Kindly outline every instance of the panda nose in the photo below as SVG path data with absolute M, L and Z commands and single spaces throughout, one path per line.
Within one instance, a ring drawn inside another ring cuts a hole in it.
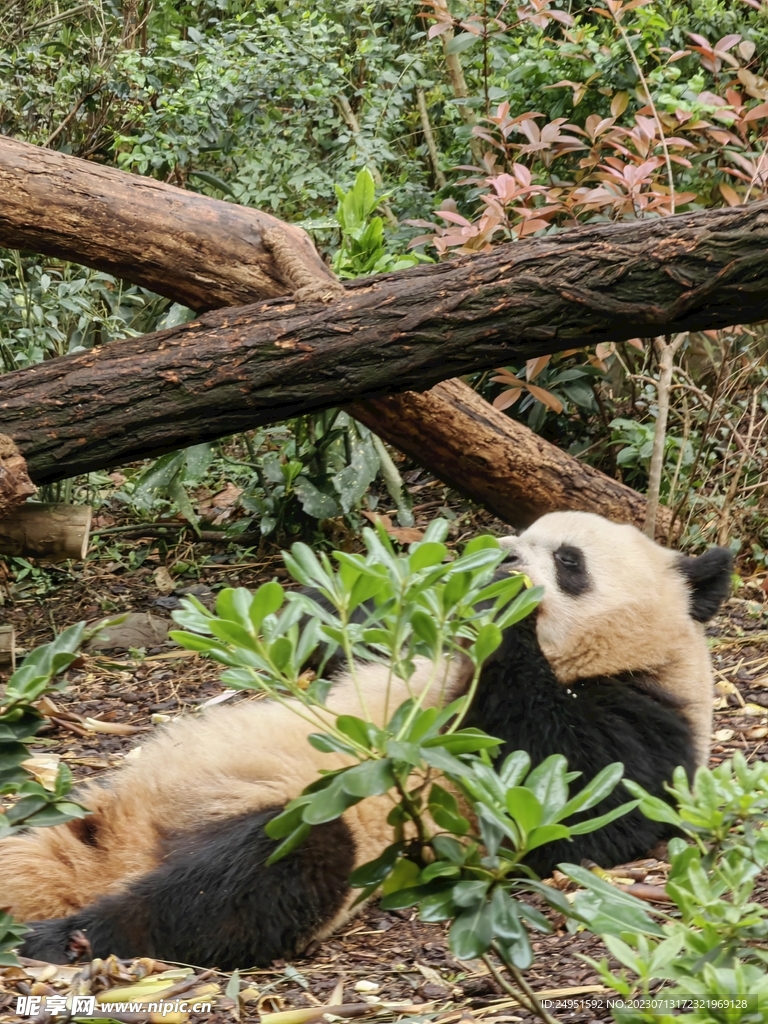
M 521 559 L 518 553 L 512 550 L 508 550 L 505 555 L 503 560 L 503 564 L 510 566 L 515 566 L 520 563 Z

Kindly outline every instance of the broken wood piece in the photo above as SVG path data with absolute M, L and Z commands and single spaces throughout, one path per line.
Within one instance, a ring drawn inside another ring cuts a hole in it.
M 51 504 L 26 502 L 0 519 L 0 555 L 33 558 L 56 563 L 68 559 L 83 560 L 86 555 L 89 541 L 92 512 L 91 506 L 81 505 Z
M 0 627 L 0 671 L 11 673 L 15 670 L 15 629 L 13 625 L 9 624 L 2 624 Z
M 12 438 L 4 434 L 0 434 L 0 517 L 5 515 L 20 504 L 24 503 L 37 489 L 28 476 L 26 462 Z

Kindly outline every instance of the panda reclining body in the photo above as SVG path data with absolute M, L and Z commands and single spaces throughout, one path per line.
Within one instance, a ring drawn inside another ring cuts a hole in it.
M 228 969 L 266 964 L 278 957 L 293 957 L 349 919 L 356 894 L 347 883 L 353 868 L 378 856 L 393 837 L 385 819 L 391 804 L 386 796 L 370 798 L 347 810 L 341 819 L 318 826 L 294 853 L 268 868 L 263 863 L 275 846 L 262 827 L 324 769 L 345 763 L 341 755 L 319 753 L 305 739 L 313 729 L 279 704 L 258 702 L 211 710 L 199 718 L 176 722 L 144 747 L 140 757 L 114 775 L 106 787 L 90 784 L 77 795 L 94 812 L 84 819 L 0 840 L 0 905 L 33 924 L 20 951 L 26 956 L 58 963 L 87 955 L 147 956 Z M 524 748 L 534 763 L 560 752 L 585 783 L 610 762 L 623 761 L 626 775 L 659 796 L 677 764 L 691 772 L 708 758 L 712 708 L 712 676 L 702 624 L 715 613 L 730 589 L 730 552 L 716 548 L 693 560 L 659 547 L 634 529 L 585 513 L 554 513 L 543 517 L 519 537 L 503 539 L 509 565 L 545 588 L 537 614 L 506 631 L 501 646 L 485 665 L 467 722 L 503 740 L 502 754 Z M 642 856 L 664 835 L 664 826 L 633 812 L 597 832 L 539 848 L 528 863 L 544 876 L 559 862 L 589 858 L 606 867 Z M 371 718 L 382 724 L 386 670 L 374 665 L 361 669 Z M 327 704 L 334 711 L 361 715 L 354 688 L 344 675 L 335 682 Z M 601 814 L 627 797 L 618 789 L 591 813 Z M 452 670 L 452 697 L 462 691 L 459 668 Z

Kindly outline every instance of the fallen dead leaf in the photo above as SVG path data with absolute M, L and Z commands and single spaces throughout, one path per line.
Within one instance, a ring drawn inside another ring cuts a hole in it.
M 54 792 L 60 764 L 60 756 L 52 751 L 44 754 L 33 756 L 21 762 L 21 766 L 32 774 L 37 781 L 47 790 Z
M 414 543 L 423 540 L 424 535 L 424 531 L 411 527 L 398 527 L 393 525 L 391 517 L 363 510 L 362 515 L 374 524 L 381 523 L 387 534 L 397 540 L 402 544 Z
M 752 703 L 746 703 L 739 713 L 752 717 L 763 717 L 768 716 L 768 709 L 760 705 Z
M 175 590 L 176 585 L 168 570 L 165 566 L 159 566 L 155 571 L 153 575 L 155 584 L 159 592 L 164 595 L 170 594 Z
M 132 726 L 127 723 L 113 722 L 106 722 L 86 717 L 83 720 L 82 726 L 89 732 L 93 732 L 121 736 L 128 736 L 147 731 L 147 726 Z
M 224 489 L 216 494 L 201 500 L 198 504 L 198 509 L 201 515 L 213 509 L 225 509 L 234 505 L 242 494 L 243 489 L 229 482 Z
M 734 730 L 728 729 L 721 729 L 713 732 L 713 739 L 719 742 L 724 742 L 732 739 L 735 734 Z

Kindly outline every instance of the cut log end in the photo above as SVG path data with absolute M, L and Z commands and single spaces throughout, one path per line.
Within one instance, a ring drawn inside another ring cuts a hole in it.
M 15 670 L 15 630 L 13 625 L 3 623 L 0 627 L 0 669 L 3 673 L 12 674 Z
M 92 514 L 91 506 L 60 505 L 37 503 L 26 503 L 0 519 L 0 553 L 7 556 L 35 558 L 49 562 L 60 562 L 68 559 L 83 560 L 86 555 L 89 543 Z

